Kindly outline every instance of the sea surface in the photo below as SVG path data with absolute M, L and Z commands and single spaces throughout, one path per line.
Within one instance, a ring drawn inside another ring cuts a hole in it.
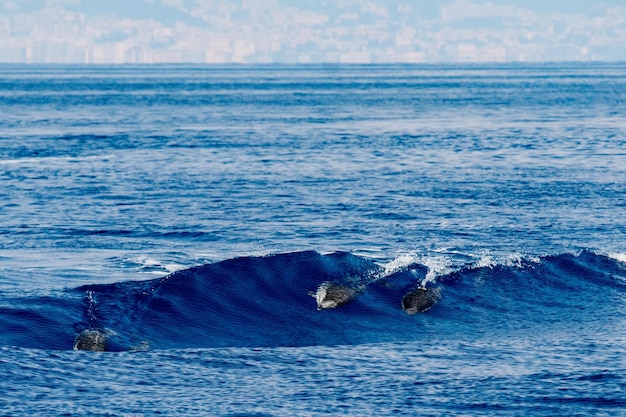
M 626 416 L 626 67 L 623 63 L 464 65 L 72 66 L 0 65 L 0 415 L 5 416 L 389 416 Z M 413 314 L 403 309 L 404 297 L 418 290 L 438 295 L 431 309 Z M 318 310 L 317 302 L 330 285 L 352 289 L 346 304 Z M 79 333 L 97 330 L 107 340 L 105 352 L 74 350 Z

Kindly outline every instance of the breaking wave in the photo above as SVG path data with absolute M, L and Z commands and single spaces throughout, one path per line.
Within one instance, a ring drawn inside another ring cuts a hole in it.
M 626 311 L 626 265 L 622 256 L 602 255 L 586 251 L 533 258 L 514 255 L 499 261 L 487 257 L 455 267 L 439 258 L 402 256 L 385 264 L 344 252 L 328 254 L 307 251 L 258 257 L 241 257 L 178 271 L 159 279 L 83 286 L 43 297 L 8 298 L 0 295 L 0 345 L 71 350 L 78 333 L 86 329 L 98 329 L 106 335 L 108 351 L 205 347 L 262 347 L 355 344 L 457 337 L 461 335 L 509 335 L 515 333 L 580 332 L 582 328 L 599 333 L 623 328 L 623 318 Z M 408 314 L 403 309 L 402 298 L 417 288 L 437 290 L 437 302 L 426 313 Z M 351 288 L 350 298 L 336 308 L 318 309 L 315 294 L 323 284 Z

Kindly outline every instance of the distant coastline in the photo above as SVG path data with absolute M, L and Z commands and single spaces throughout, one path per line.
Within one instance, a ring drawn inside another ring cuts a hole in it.
M 276 2 L 229 2 L 117 0 L 104 2 L 0 2 L 0 63 L 134 64 L 186 63 L 203 64 L 324 63 L 403 63 L 473 62 L 626 61 L 626 29 L 623 21 L 626 11 L 623 2 L 611 0 L 596 4 L 592 2 L 529 2 L 494 0 L 423 2 L 419 4 L 405 0 L 389 3 L 381 0 L 342 2 L 298 2 L 291 0 Z

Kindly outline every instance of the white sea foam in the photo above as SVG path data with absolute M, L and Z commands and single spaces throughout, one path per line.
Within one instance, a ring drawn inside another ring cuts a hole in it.
M 134 264 L 138 265 L 140 269 L 144 272 L 151 274 L 158 275 L 163 275 L 163 273 L 172 273 L 177 271 L 183 269 L 187 268 L 189 266 L 174 262 L 164 262 L 154 258 L 147 256 L 139 256 L 132 258 L 126 258 L 125 260 Z
M 383 278 L 391 275 L 413 264 L 419 264 L 427 267 L 427 273 L 420 283 L 421 285 L 436 282 L 439 277 L 450 274 L 463 268 L 477 269 L 480 268 L 488 268 L 492 269 L 499 265 L 502 266 L 521 268 L 528 267 L 529 263 L 539 264 L 542 259 L 538 256 L 533 256 L 520 253 L 515 253 L 499 256 L 488 254 L 473 254 L 458 252 L 452 252 L 448 250 L 429 252 L 428 254 L 418 254 L 404 253 L 399 255 L 392 260 L 382 265 L 383 269 L 378 278 Z M 626 261 L 626 254 L 621 254 L 623 260 Z
M 608 257 L 612 259 L 616 260 L 623 263 L 626 263 L 626 253 L 608 253 Z
M 493 257 L 489 255 L 484 255 L 486 256 L 483 256 L 475 263 L 473 267 L 476 268 L 494 268 L 498 263 Z
M 410 254 L 402 254 L 397 257 L 391 261 L 383 265 L 384 270 L 380 276 L 384 277 L 391 275 L 408 266 L 419 262 L 419 258 L 417 256 Z
M 541 258 L 536 256 L 530 256 L 519 253 L 513 253 L 508 255 L 497 257 L 490 255 L 482 255 L 479 260 L 474 263 L 471 268 L 493 268 L 499 265 L 504 266 L 522 268 L 527 262 L 536 263 L 540 263 Z
M 411 265 L 418 264 L 425 266 L 428 270 L 425 277 L 419 284 L 424 285 L 427 283 L 436 281 L 439 276 L 451 273 L 454 270 L 452 258 L 444 255 L 423 254 L 416 254 L 404 253 L 383 265 L 383 270 L 380 274 L 379 278 L 383 278 L 391 275 Z
M 421 263 L 427 267 L 428 271 L 425 277 L 421 282 L 422 287 L 428 283 L 435 282 L 438 277 L 440 276 L 449 274 L 454 271 L 452 259 L 446 256 L 439 255 L 435 256 L 431 255 L 423 258 Z

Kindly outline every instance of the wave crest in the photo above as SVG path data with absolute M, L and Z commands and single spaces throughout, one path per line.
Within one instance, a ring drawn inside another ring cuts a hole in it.
M 419 340 L 424 337 L 455 337 L 460 334 L 495 333 L 546 330 L 614 327 L 626 309 L 626 266 L 614 257 L 586 252 L 531 258 L 516 255 L 502 261 L 485 258 L 454 268 L 445 256 L 423 257 L 405 255 L 385 264 L 344 252 L 324 254 L 309 251 L 257 257 L 243 257 L 181 270 L 159 279 L 84 286 L 55 296 L 13 300 L 13 307 L 0 309 L 0 343 L 30 347 L 71 348 L 78 333 L 86 329 L 106 329 L 108 350 L 127 350 L 139 345 L 157 348 L 330 345 Z M 318 310 L 318 297 L 312 297 L 322 286 L 331 284 L 353 289 L 349 298 L 329 309 Z M 422 299 L 433 301 L 427 308 L 412 308 L 413 315 L 405 314 L 407 303 Z

